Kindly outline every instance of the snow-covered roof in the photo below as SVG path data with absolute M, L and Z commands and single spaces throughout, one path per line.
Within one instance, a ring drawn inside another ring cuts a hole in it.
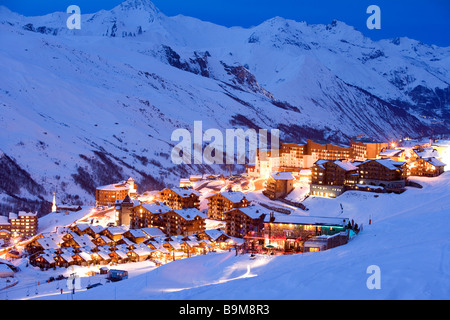
M 115 226 L 113 227 L 107 227 L 106 229 L 110 234 L 115 235 L 120 235 L 128 231 L 128 227 L 124 226 Z
M 27 212 L 23 211 L 19 211 L 18 216 L 20 217 L 24 216 L 25 217 L 36 217 L 37 215 L 37 213 Z
M 138 256 L 142 256 L 149 255 L 152 251 L 149 247 L 143 244 L 139 244 L 135 246 L 135 247 L 132 251 L 138 255 Z
M 427 162 L 436 167 L 446 166 L 446 164 L 439 160 L 434 157 L 430 157 L 428 158 L 423 158 L 423 160 Z
M 83 231 L 89 228 L 90 226 L 90 224 L 86 223 L 78 223 L 74 225 L 81 231 Z
M 9 214 L 9 219 L 17 219 L 21 217 L 37 217 L 37 213 L 27 212 L 23 211 L 19 211 L 18 214 L 11 212 Z
M 57 249 L 58 247 L 57 243 L 52 239 L 48 238 L 38 238 L 40 239 L 36 239 L 36 243 L 37 242 L 45 249 Z
M 261 206 L 262 205 L 253 205 L 255 206 L 251 206 L 235 209 L 233 210 L 238 210 L 240 211 L 249 217 L 253 219 L 257 219 L 258 218 L 263 214 L 264 214 L 268 215 L 271 211 L 266 208 Z
M 220 229 L 210 229 L 208 230 L 204 230 L 203 233 L 204 233 L 210 237 L 211 239 L 215 241 L 216 240 L 221 236 L 224 235 L 228 237 L 224 231 Z
M 334 163 L 338 166 L 346 171 L 351 171 L 359 169 L 356 166 L 350 162 L 344 162 L 337 160 L 332 162 Z
M 173 188 L 168 189 L 171 190 L 183 198 L 191 196 L 191 194 L 198 196 L 202 195 L 197 191 L 191 188 L 183 187 L 175 187 Z
M 99 232 L 102 232 L 105 228 L 103 226 L 99 225 L 92 225 L 89 227 L 94 233 L 99 234 L 101 233 Z
M 196 208 L 183 208 L 185 209 L 181 209 L 175 210 L 173 211 L 186 220 L 192 220 L 196 217 L 198 216 L 201 218 L 206 219 L 207 217 L 205 214 Z
M 372 161 L 375 161 L 380 164 L 391 170 L 396 170 L 400 167 L 406 163 L 404 162 L 397 161 L 387 158 L 385 159 L 370 159 L 365 161 L 357 165 L 360 166 L 361 164 L 365 164 Z
M 88 252 L 83 250 L 84 251 L 80 251 L 79 253 L 73 255 L 77 255 L 80 256 L 83 260 L 87 261 L 91 261 L 92 260 L 91 253 L 92 252 Z
M 238 203 L 241 202 L 242 199 L 245 198 L 245 194 L 243 192 L 237 191 L 226 191 L 224 192 L 220 192 L 219 194 L 234 203 Z M 217 194 L 213 194 L 209 196 L 206 197 L 209 198 L 216 195 Z
M 160 228 L 156 227 L 148 227 L 140 229 L 149 236 L 152 237 L 156 237 L 165 236 L 165 234 Z
M 137 238 L 143 237 L 147 237 L 147 234 L 143 231 L 140 229 L 131 229 L 127 231 L 134 237 Z
M 153 203 L 149 203 L 141 204 L 141 206 L 150 212 L 154 214 L 163 213 L 167 212 L 172 210 L 172 208 L 161 202 L 155 202 Z
M 385 149 L 379 153 L 380 156 L 393 157 L 397 157 L 401 155 L 404 151 L 405 150 L 399 149 Z
M 271 175 L 272 178 L 276 180 L 293 180 L 294 178 L 291 172 L 272 172 Z
M 427 148 L 416 149 L 418 148 L 412 150 L 418 155 L 416 156 L 418 156 L 422 158 L 430 158 L 432 157 L 439 158 L 440 156 L 438 151 L 432 147 L 425 147 Z
M 96 189 L 98 190 L 109 191 L 116 191 L 129 190 L 131 189 L 131 185 L 126 182 L 128 181 L 122 181 L 122 182 L 106 185 L 97 187 Z

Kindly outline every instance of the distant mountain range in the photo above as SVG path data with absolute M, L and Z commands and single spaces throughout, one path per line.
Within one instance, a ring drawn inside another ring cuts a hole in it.
M 55 190 L 59 201 L 66 203 L 92 203 L 94 187 L 134 177 L 142 191 L 178 183 L 179 178 L 194 173 L 226 170 L 225 166 L 191 165 L 174 165 L 169 155 L 176 142 L 171 141 L 171 134 L 177 127 L 192 130 L 194 121 L 203 120 L 203 129 L 253 128 L 280 129 L 281 141 L 301 142 L 308 138 L 348 143 L 350 137 L 361 134 L 380 139 L 422 136 L 448 132 L 450 117 L 450 47 L 430 46 L 408 38 L 373 41 L 343 22 L 333 21 L 327 25 L 312 25 L 276 17 L 251 28 L 225 27 L 184 16 L 166 17 L 149 0 L 128 0 L 111 10 L 82 15 L 80 30 L 66 28 L 67 13 L 55 13 L 38 17 L 24 17 L 0 6 L 0 122 L 2 130 L 0 145 L 0 209 L 3 213 L 20 208 L 46 213 Z

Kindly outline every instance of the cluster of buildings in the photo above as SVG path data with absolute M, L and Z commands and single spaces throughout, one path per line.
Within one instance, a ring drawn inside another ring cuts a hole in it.
M 309 140 L 304 144 L 281 144 L 281 148 L 275 154 L 272 150 L 258 151 L 255 160 L 255 165 L 247 166 L 248 176 L 268 179 L 264 194 L 272 199 L 283 198 L 293 190 L 295 181 L 309 175 L 310 195 L 329 197 L 337 197 L 345 191 L 350 189 L 382 192 L 387 191 L 401 192 L 406 185 L 408 176 L 437 176 L 444 172 L 444 166 L 437 147 L 429 143 L 415 145 L 411 147 L 399 147 L 394 143 L 378 142 L 361 136 L 350 140 L 350 146 L 336 145 Z
M 148 260 L 161 263 L 217 249 L 229 249 L 235 247 L 246 252 L 276 251 L 289 252 L 308 252 L 326 250 L 346 243 L 355 231 L 347 218 L 329 218 L 308 216 L 290 215 L 266 206 L 252 204 L 242 191 L 223 191 L 222 187 L 207 196 L 208 210 L 199 210 L 201 193 L 192 187 L 198 181 L 197 188 L 201 189 L 201 182 L 206 179 L 221 179 L 216 176 L 199 176 L 181 181 L 180 187 L 166 188 L 153 194 L 150 199 L 138 198 L 137 186 L 133 178 L 118 183 L 97 187 L 95 194 L 96 206 L 114 208 L 114 226 L 105 227 L 86 223 L 77 223 L 56 232 L 37 235 L 38 219 L 36 214 L 23 212 L 0 217 L 0 240 L 19 237 L 30 238 L 25 246 L 31 263 L 42 268 L 49 268 L 59 266 L 119 263 Z M 256 154 L 255 165 L 247 166 L 248 177 L 266 178 L 264 194 L 271 199 L 282 199 L 293 190 L 297 181 L 307 182 L 310 187 L 309 194 L 314 196 L 337 197 L 347 190 L 363 190 L 379 192 L 401 192 L 405 188 L 408 176 L 437 176 L 445 170 L 438 148 L 430 144 L 420 144 L 409 147 L 403 147 L 359 137 L 350 140 L 350 147 L 308 140 L 306 144 L 282 144 L 277 153 L 267 150 Z M 222 229 L 206 230 L 206 219 L 221 221 L 226 226 Z M 52 212 L 57 209 L 54 198 Z
M 63 231 L 40 234 L 27 244 L 26 249 L 29 256 L 29 260 L 32 265 L 45 269 L 57 267 L 68 267 L 72 265 L 79 265 L 84 266 L 113 264 L 151 260 L 157 265 L 194 255 L 203 254 L 217 249 L 229 250 L 238 243 L 240 239 L 233 239 L 220 230 L 208 230 L 189 236 L 169 236 L 160 229 L 155 227 L 136 229 L 131 229 L 126 226 L 103 227 L 99 225 L 93 225 L 86 223 L 74 224 Z
M 207 214 L 198 209 L 200 192 L 187 187 L 166 188 L 155 194 L 153 202 L 145 203 L 132 199 L 127 195 L 124 200 L 117 200 L 115 205 L 116 219 L 116 226 L 128 226 L 133 230 L 144 230 L 148 228 L 157 228 L 165 233 L 169 237 L 181 237 L 188 238 L 195 234 L 200 234 L 211 231 L 205 229 L 205 219 L 212 219 L 224 222 L 225 227 L 222 235 L 236 239 L 246 240 L 240 248 L 247 251 L 252 250 L 260 251 L 269 249 L 293 252 L 325 250 L 344 243 L 348 240 L 347 224 L 349 219 L 339 218 L 297 217 L 279 213 L 275 214 L 269 209 L 260 205 L 253 205 L 241 191 L 223 191 L 207 196 L 208 206 Z M 291 173 L 284 172 L 279 174 L 283 176 Z

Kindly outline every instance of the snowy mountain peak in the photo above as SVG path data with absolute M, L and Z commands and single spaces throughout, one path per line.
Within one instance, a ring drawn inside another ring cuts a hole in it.
M 154 13 L 158 13 L 160 12 L 159 10 L 151 1 L 147 0 L 126 0 L 123 2 L 118 6 L 115 8 L 120 8 L 120 9 L 125 11 L 130 10 L 141 10 Z

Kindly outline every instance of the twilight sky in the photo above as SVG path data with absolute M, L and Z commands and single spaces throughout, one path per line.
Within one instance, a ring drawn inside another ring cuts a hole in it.
M 259 24 L 268 19 L 277 16 L 313 24 L 319 23 L 328 24 L 334 19 L 342 21 L 352 26 L 374 40 L 404 36 L 418 40 L 428 44 L 433 44 L 441 46 L 450 46 L 450 38 L 448 34 L 450 30 L 450 0 L 444 0 L 153 0 L 154 4 L 167 16 L 182 14 L 229 27 L 234 26 L 248 27 Z M 0 0 L 0 5 L 4 5 L 13 11 L 27 16 L 42 15 L 56 11 L 65 12 L 67 7 L 73 4 L 79 6 L 82 14 L 96 12 L 102 9 L 109 10 L 124 0 Z M 369 5 L 378 5 L 381 10 L 381 30 L 369 30 L 365 24 L 370 15 L 365 12 Z

